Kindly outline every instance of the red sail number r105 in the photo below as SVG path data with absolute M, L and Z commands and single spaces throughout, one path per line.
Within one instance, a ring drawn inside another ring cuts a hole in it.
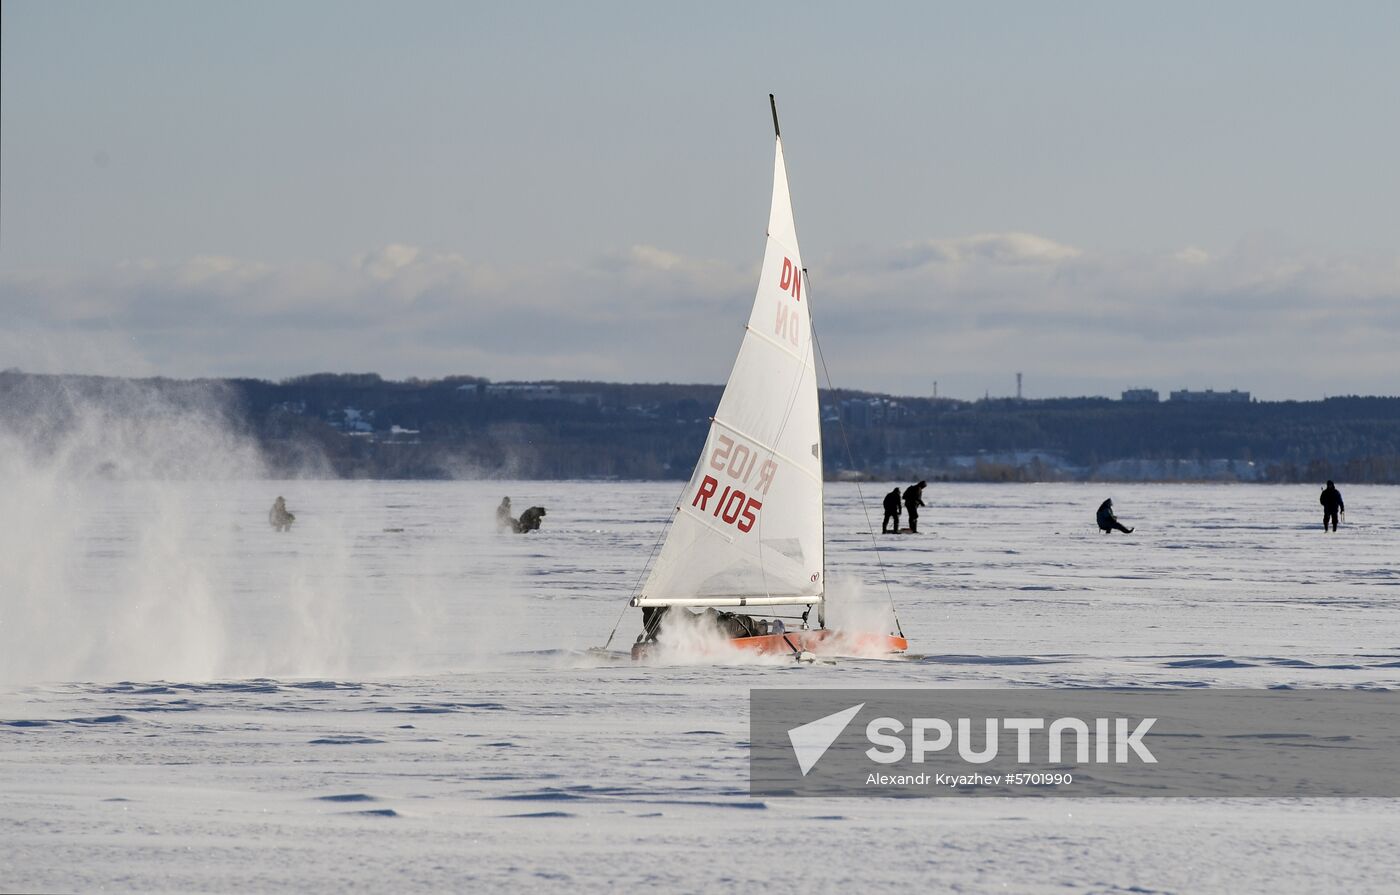
M 713 476 L 705 475 L 692 502 L 692 506 L 704 510 L 709 510 L 713 516 L 733 525 L 741 532 L 748 533 L 757 521 L 757 513 L 762 507 L 762 502 L 731 486 L 727 486 L 714 502 L 713 509 L 709 508 L 709 503 L 719 489 L 719 483 Z

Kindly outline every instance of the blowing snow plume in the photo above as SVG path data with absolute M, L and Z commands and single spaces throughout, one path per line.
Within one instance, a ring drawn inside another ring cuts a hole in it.
M 648 664 L 669 665 L 779 665 L 791 664 L 792 656 L 780 653 L 763 654 L 737 647 L 726 633 L 721 630 L 714 620 L 713 613 L 693 612 L 682 607 L 670 609 L 662 623 L 656 643 L 660 648 L 648 656 Z
M 891 658 L 875 639 L 864 638 L 860 635 L 882 635 L 894 632 L 896 627 L 892 605 L 882 586 L 875 593 L 869 593 L 858 579 L 846 578 L 833 578 L 828 581 L 827 594 L 827 625 L 849 637 L 845 646 L 852 654 L 862 658 Z
M 8 499 L 0 523 L 7 558 L 0 566 L 0 683 L 52 680 L 132 678 L 203 679 L 224 675 L 297 672 L 299 664 L 324 664 L 339 648 L 334 593 L 305 583 L 326 577 L 314 572 L 285 579 L 260 637 L 228 628 L 228 606 L 250 595 L 235 592 L 241 517 L 229 510 L 267 470 L 255 443 L 242 433 L 237 410 L 226 391 L 212 384 L 126 381 L 60 377 L 6 376 L 0 384 L 0 485 Z

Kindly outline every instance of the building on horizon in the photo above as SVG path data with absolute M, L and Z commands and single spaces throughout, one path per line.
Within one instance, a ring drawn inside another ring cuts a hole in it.
M 1131 403 L 1156 403 L 1160 401 L 1160 395 L 1157 390 L 1148 388 L 1136 388 L 1126 390 L 1121 393 L 1121 401 Z
M 894 423 L 903 417 L 904 411 L 900 404 L 882 397 L 843 399 L 839 405 L 839 419 L 847 425 L 857 429 L 862 429 L 882 426 Z
M 1217 392 L 1211 389 L 1207 389 L 1203 391 L 1194 391 L 1183 389 L 1170 392 L 1170 400 L 1174 402 L 1197 403 L 1247 403 L 1251 400 L 1249 391 L 1241 391 L 1233 389 L 1227 392 Z

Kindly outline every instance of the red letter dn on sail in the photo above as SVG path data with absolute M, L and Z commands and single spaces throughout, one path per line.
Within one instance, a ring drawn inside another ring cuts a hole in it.
M 780 288 L 789 292 L 796 300 L 801 301 L 801 276 L 799 271 L 789 258 L 784 257 L 780 282 Z

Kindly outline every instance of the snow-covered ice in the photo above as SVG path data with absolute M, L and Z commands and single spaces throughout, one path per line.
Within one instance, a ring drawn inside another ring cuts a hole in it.
M 746 794 L 749 687 L 1152 686 L 1386 688 L 1400 685 L 1400 488 L 1343 486 L 1350 514 L 1339 534 L 1323 535 L 1315 486 L 930 485 L 920 535 L 877 538 L 912 657 L 818 665 L 638 665 L 586 653 L 604 641 L 637 581 L 680 483 L 426 483 L 297 481 L 170 485 L 92 484 L 30 511 L 36 533 L 0 572 L 0 889 L 26 891 L 458 890 L 506 888 L 861 891 L 878 887 L 940 891 L 1244 892 L 1393 891 L 1400 876 L 1400 805 L 1394 800 L 752 799 Z M 886 596 L 854 485 L 828 487 L 828 544 L 833 617 L 880 617 Z M 550 509 L 541 533 L 496 534 L 491 516 L 502 495 Z M 1108 495 L 1135 535 L 1098 535 L 1092 512 Z M 298 517 L 291 533 L 272 532 L 265 513 L 279 493 Z M 640 626 L 630 609 L 612 649 L 625 651 Z M 872 483 L 864 495 L 877 528 L 882 487 Z

